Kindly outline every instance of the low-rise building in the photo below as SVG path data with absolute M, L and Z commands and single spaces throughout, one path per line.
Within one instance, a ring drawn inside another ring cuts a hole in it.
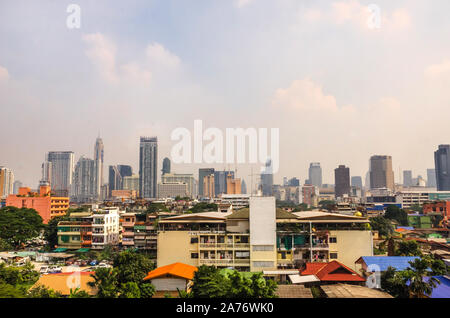
M 30 188 L 26 187 L 21 187 L 18 194 L 9 195 L 6 200 L 6 206 L 13 206 L 19 208 L 28 208 L 36 210 L 42 218 L 44 224 L 47 224 L 50 219 L 54 217 L 64 215 L 69 208 L 69 197 L 60 197 L 52 196 L 50 187 L 42 185 L 39 190 L 39 193 L 32 192 Z

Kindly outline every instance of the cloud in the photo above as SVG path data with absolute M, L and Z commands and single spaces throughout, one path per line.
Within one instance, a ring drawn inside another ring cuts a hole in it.
M 114 44 L 102 34 L 98 33 L 93 34 L 88 34 L 83 36 L 83 41 L 88 44 L 89 48 L 86 50 L 86 54 L 96 68 L 100 75 L 103 79 L 110 83 L 117 83 L 119 79 L 116 68 L 116 58 L 115 60 L 116 49 Z
M 277 90 L 273 99 L 273 105 L 276 107 L 280 107 L 295 110 L 311 112 L 322 112 L 335 113 L 341 111 L 348 111 L 352 109 L 352 106 L 338 107 L 335 96 L 325 94 L 321 86 L 308 78 L 306 79 L 293 81 L 288 88 L 281 88 Z
M 246 6 L 250 4 L 256 0 L 236 0 L 235 5 L 237 6 L 235 7 L 241 8 Z
M 110 84 L 117 84 L 121 82 L 136 82 L 145 84 L 149 83 L 152 77 L 152 73 L 157 70 L 175 70 L 181 65 L 181 61 L 179 57 L 172 53 L 159 43 L 152 43 L 147 46 L 144 53 L 141 58 L 137 55 L 135 61 L 130 61 L 122 64 L 117 61 L 116 56 L 116 45 L 104 35 L 99 32 L 94 34 L 88 34 L 83 36 L 83 41 L 87 44 L 86 55 L 93 64 L 101 78 Z
M 9 74 L 8 70 L 4 67 L 0 65 L 0 82 L 5 82 L 9 80 Z
M 425 70 L 425 76 L 430 77 L 434 77 L 449 73 L 450 73 L 450 59 L 446 59 L 441 62 L 441 63 L 428 66 Z
M 153 43 L 148 45 L 146 49 L 146 55 L 150 62 L 155 63 L 160 66 L 169 68 L 174 69 L 178 67 L 181 63 L 180 58 L 172 53 L 159 43 Z

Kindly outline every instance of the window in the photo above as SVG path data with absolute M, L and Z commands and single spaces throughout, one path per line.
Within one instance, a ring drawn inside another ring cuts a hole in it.
M 198 258 L 198 253 L 191 253 L 191 258 L 194 259 L 198 259 L 199 257 Z
M 191 244 L 198 243 L 198 237 L 192 237 L 191 240 Z
M 330 259 L 337 259 L 338 257 L 338 256 L 337 252 L 331 252 L 330 255 Z
M 253 263 L 253 267 L 274 267 L 274 263 L 270 261 L 254 261 Z
M 274 246 L 272 245 L 256 245 L 254 246 L 253 247 L 253 251 L 272 251 L 274 250 Z
M 329 239 L 329 243 L 337 243 L 337 238 L 335 237 L 330 237 Z

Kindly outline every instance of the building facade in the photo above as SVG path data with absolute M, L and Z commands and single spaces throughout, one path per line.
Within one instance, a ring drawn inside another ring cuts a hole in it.
M 0 167 L 0 199 L 2 199 L 6 198 L 11 194 L 13 194 L 14 190 L 14 175 L 12 171 L 8 168 L 4 167 Z
M 450 145 L 439 145 L 438 150 L 434 154 L 435 159 L 435 163 L 436 183 L 438 191 L 450 191 Z
M 344 165 L 340 165 L 339 167 L 335 169 L 335 196 L 337 197 L 341 197 L 345 195 L 350 195 L 351 186 L 350 185 L 350 169 Z
M 394 183 L 394 173 L 392 167 L 392 156 L 376 155 L 370 158 L 370 188 L 372 189 L 383 188 L 387 188 L 391 190 L 395 190 Z
M 313 185 L 320 188 L 321 186 L 322 188 L 322 169 L 320 163 L 316 162 L 314 163 L 310 163 L 310 165 L 308 173 L 308 184 Z
M 157 172 L 158 152 L 157 137 L 141 137 L 140 140 L 139 175 L 140 179 L 139 192 L 141 197 L 146 198 L 157 198 Z
M 47 162 L 51 163 L 51 180 L 50 185 L 56 196 L 69 197 L 72 191 L 72 186 L 74 167 L 75 163 L 74 154 L 72 151 L 64 151 L 60 152 L 50 152 L 47 154 L 46 161 Z

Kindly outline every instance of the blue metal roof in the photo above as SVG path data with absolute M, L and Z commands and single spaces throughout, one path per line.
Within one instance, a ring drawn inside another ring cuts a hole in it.
M 361 257 L 367 266 L 374 265 L 378 266 L 379 271 L 385 271 L 388 269 L 389 265 L 399 271 L 407 269 L 410 265 L 409 262 L 419 258 L 420 257 L 414 256 L 363 256 Z M 370 271 L 374 273 L 375 269 L 372 269 Z
M 450 279 L 447 275 L 447 277 L 441 276 L 433 276 L 438 279 L 441 283 L 434 288 L 432 293 L 431 298 L 450 298 Z M 428 281 L 429 278 L 426 278 L 423 280 Z
M 414 227 L 404 226 L 397 226 L 397 229 L 413 230 L 414 230 Z

